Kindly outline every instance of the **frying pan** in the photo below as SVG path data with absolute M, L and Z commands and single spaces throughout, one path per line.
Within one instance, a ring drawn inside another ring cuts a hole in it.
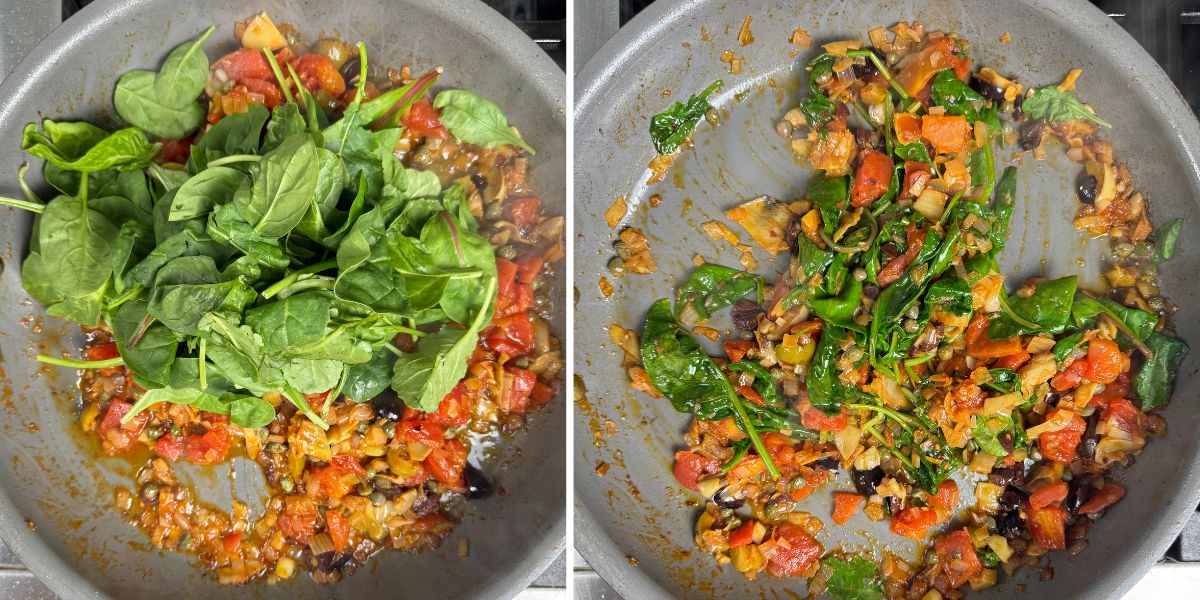
M 73 372 L 37 367 L 35 353 L 81 347 L 77 328 L 46 317 L 20 288 L 20 262 L 26 250 L 30 221 L 26 213 L 11 210 L 0 222 L 3 271 L 0 275 L 0 358 L 3 379 L 0 407 L 0 535 L 50 589 L 67 599 L 178 597 L 183 598 L 509 598 L 525 588 L 565 546 L 564 408 L 561 401 L 531 418 L 526 432 L 487 446 L 483 469 L 501 492 L 485 500 L 468 502 L 462 523 L 438 551 L 414 554 L 385 551 L 340 584 L 321 587 L 302 574 L 276 586 L 222 587 L 195 566 L 192 557 L 150 549 L 143 533 L 124 523 L 113 507 L 113 486 L 128 485 L 133 468 L 123 460 L 101 459 L 76 431 L 78 392 Z M 483 4 L 467 0 L 243 1 L 101 0 L 85 8 L 42 41 L 0 86 L 0 174 L 0 194 L 19 198 L 14 174 L 25 157 L 18 149 L 22 126 L 43 117 L 89 120 L 115 126 L 110 94 L 118 76 L 133 68 L 155 68 L 170 49 L 215 23 L 219 32 L 205 46 L 211 59 L 234 49 L 231 33 L 233 22 L 263 9 L 280 22 L 291 22 L 312 39 L 327 34 L 367 42 L 372 62 L 383 65 L 445 66 L 439 86 L 468 88 L 498 103 L 539 152 L 532 159 L 532 182 L 551 212 L 562 214 L 565 207 L 565 85 L 563 72 L 523 33 Z M 256 466 L 238 458 L 236 469 L 182 469 L 181 478 L 202 488 L 201 499 L 228 510 L 233 487 L 241 501 L 261 504 L 262 476 Z M 560 337 L 565 330 L 561 306 L 552 327 Z M 459 540 L 469 540 L 469 557 L 458 557 Z
M 868 28 L 917 18 L 931 29 L 956 31 L 971 41 L 972 58 L 1035 87 L 1059 82 L 1071 67 L 1084 68 L 1078 93 L 1115 127 L 1104 132 L 1148 196 L 1156 222 L 1181 216 L 1187 225 L 1175 258 L 1161 269 L 1164 289 L 1179 305 L 1178 334 L 1198 347 L 1200 243 L 1192 234 L 1200 216 L 1200 127 L 1162 70 L 1131 38 L 1101 12 L 1082 0 L 956 1 L 928 0 L 767 1 L 659 0 L 622 30 L 582 70 L 577 88 L 575 180 L 577 315 L 588 315 L 576 328 L 575 491 L 576 547 L 603 578 L 627 598 L 802 597 L 804 581 L 764 577 L 749 583 L 731 568 L 722 568 L 692 545 L 695 494 L 681 492 L 670 468 L 689 417 L 675 412 L 669 403 L 631 390 L 606 328 L 614 323 L 637 330 L 652 300 L 670 295 L 691 270 L 693 255 L 737 268 L 739 252 L 702 234 L 698 226 L 745 200 L 764 194 L 790 200 L 802 195 L 812 168 L 795 164 L 773 126 L 800 97 L 804 66 L 828 40 L 865 39 Z M 1150 443 L 1135 465 L 1121 474 L 1130 494 L 1091 529 L 1088 548 L 1076 557 L 1053 556 L 1054 580 L 1039 584 L 1028 568 L 1015 579 L 973 597 L 1004 598 L 1023 587 L 1036 598 L 1118 598 L 1161 557 L 1200 498 L 1200 413 L 1197 409 L 1196 353 L 1183 366 L 1167 417 L 1168 436 Z M 1078 170 L 1056 147 L 1044 163 L 1021 158 L 1018 203 L 1001 268 L 1015 282 L 1031 274 L 1078 275 L 1086 286 L 1099 286 L 1104 240 L 1086 243 L 1070 222 L 1078 203 L 1072 186 Z M 653 156 L 647 120 L 673 100 L 682 100 L 721 77 L 726 85 L 713 104 L 721 110 L 722 126 L 699 125 L 695 149 L 685 151 L 663 183 L 647 185 L 647 163 Z M 659 267 L 655 274 L 614 277 L 615 294 L 605 300 L 596 281 L 606 270 L 616 232 L 600 216 L 621 195 L 631 207 L 623 224 L 644 229 Z M 911 556 L 914 548 L 860 514 L 846 526 L 817 536 L 828 547 L 877 548 L 884 544 Z M 827 488 L 801 508 L 828 521 L 831 502 Z M 745 72 L 733 76 L 718 58 L 726 49 L 745 59 Z M 787 258 L 758 253 L 760 272 L 782 271 Z M 810 31 L 815 45 L 806 50 L 788 43 L 797 26 Z M 739 47 L 737 31 L 748 14 L 756 42 Z M 659 208 L 648 206 L 653 194 L 662 195 Z M 997 153 L 1007 163 L 1015 147 Z M 1013 40 L 1005 45 L 997 40 L 1007 31 Z M 830 488 L 849 489 L 844 478 Z

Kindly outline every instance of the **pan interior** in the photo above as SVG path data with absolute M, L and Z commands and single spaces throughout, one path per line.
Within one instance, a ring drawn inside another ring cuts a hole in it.
M 186 555 L 153 550 L 141 532 L 125 523 L 113 507 L 113 485 L 129 485 L 134 467 L 121 460 L 96 458 L 95 450 L 75 433 L 78 395 L 73 372 L 36 367 L 34 354 L 78 347 L 78 329 L 46 316 L 21 290 L 20 267 L 27 246 L 30 218 L 14 210 L 0 224 L 3 247 L 0 299 L 8 309 L 0 325 L 0 351 L 4 393 L 0 405 L 0 534 L 44 583 L 63 598 L 158 598 L 165 590 L 180 598 L 379 598 L 397 593 L 430 598 L 510 598 L 542 572 L 564 546 L 563 401 L 530 418 L 527 431 L 496 443 L 483 469 L 506 493 L 468 503 L 463 522 L 439 550 L 420 554 L 385 552 L 339 584 L 321 587 L 302 574 L 276 586 L 221 587 Z M 312 41 L 325 34 L 367 43 L 372 63 L 389 66 L 446 67 L 438 87 L 465 87 L 497 103 L 539 153 L 531 160 L 531 182 L 552 215 L 565 213 L 565 115 L 563 74 L 529 38 L 485 5 L 470 0 L 325 2 L 309 0 L 249 4 L 233 0 L 124 2 L 96 1 L 42 41 L 0 88 L 0 136 L 7 144 L 0 156 L 0 194 L 20 198 L 14 173 L 27 157 L 18 149 L 24 124 L 44 118 L 85 119 L 107 126 L 116 125 L 110 99 L 116 78 L 132 68 L 156 68 L 169 50 L 214 24 L 218 31 L 205 47 L 211 60 L 233 49 L 233 23 L 263 9 L 278 22 L 291 22 Z M 213 470 L 188 469 L 181 476 L 204 487 L 204 499 L 228 509 L 233 485 L 239 500 L 261 504 L 261 474 L 245 463 L 232 478 L 226 465 Z M 551 328 L 562 338 L 565 286 L 558 281 L 559 310 Z M 30 171 L 30 180 L 41 192 L 47 191 L 33 175 L 41 171 L 39 160 Z M 469 557 L 457 556 L 461 539 L 469 540 Z
M 669 296 L 690 272 L 695 254 L 715 263 L 738 267 L 739 251 L 702 233 L 701 226 L 741 202 L 765 194 L 790 201 L 803 195 L 812 167 L 796 164 L 773 126 L 801 96 L 805 63 L 819 52 L 818 44 L 841 39 L 864 39 L 869 28 L 917 18 L 930 29 L 955 30 L 970 41 L 973 59 L 1035 87 L 1059 82 L 1070 68 L 1083 68 L 1079 95 L 1115 126 L 1104 134 L 1133 172 L 1135 184 L 1149 196 L 1155 223 L 1182 216 L 1189 227 L 1200 218 L 1200 191 L 1195 158 L 1200 136 L 1193 115 L 1152 60 L 1112 22 L 1085 2 L 861 2 L 826 3 L 770 1 L 748 6 L 716 2 L 659 2 L 637 18 L 584 68 L 579 86 L 576 123 L 576 314 L 588 317 L 575 328 L 577 383 L 586 389 L 586 401 L 577 397 L 576 439 L 595 442 L 578 444 L 575 467 L 577 545 L 593 567 L 626 597 L 803 597 L 803 579 L 745 581 L 733 568 L 722 568 L 693 545 L 694 497 L 675 483 L 670 466 L 690 417 L 627 387 L 618 349 L 608 338 L 610 323 L 638 330 L 646 309 L 655 299 Z M 1196 428 L 1200 415 L 1194 408 L 1196 357 L 1184 363 L 1168 418 L 1169 435 L 1149 444 L 1136 465 L 1121 476 L 1131 493 L 1090 531 L 1090 546 L 1077 557 L 1055 556 L 1053 582 L 1039 584 L 1027 568 L 1007 584 L 972 596 L 1006 598 L 1019 585 L 1046 597 L 1115 598 L 1132 585 L 1168 546 L 1197 502 Z M 1030 275 L 1079 275 L 1083 285 L 1099 286 L 1105 241 L 1086 242 L 1070 223 L 1077 205 L 1073 184 L 1078 168 L 1055 147 L 1046 161 L 1012 157 L 1018 147 L 997 152 L 997 162 L 1019 165 L 1018 204 L 1001 268 L 1012 283 Z M 718 129 L 701 123 L 694 150 L 685 151 L 662 183 L 647 185 L 647 162 L 654 156 L 647 131 L 649 118 L 674 100 L 682 100 L 720 78 L 726 86 L 715 102 L 723 119 Z M 645 230 L 659 270 L 652 275 L 608 276 L 617 290 L 606 300 L 598 286 L 617 234 L 599 216 L 621 195 L 631 207 L 624 224 Z M 1187 275 L 1200 266 L 1200 247 L 1186 235 L 1174 259 L 1162 269 L 1162 286 L 1181 308 L 1174 319 L 1184 340 L 1200 340 L 1194 303 L 1200 283 Z M 818 537 L 827 547 L 878 548 L 881 541 L 907 555 L 913 548 L 859 514 L 846 528 L 828 528 Z M 849 489 L 841 480 L 809 498 L 803 508 L 829 522 L 832 489 Z M 785 268 L 787 257 L 757 252 L 758 271 L 770 275 Z M 744 59 L 746 71 L 734 76 L 718 58 L 727 49 Z M 815 43 L 805 50 L 788 42 L 796 27 L 808 29 Z M 755 43 L 739 47 L 736 33 L 749 14 Z M 661 206 L 648 206 L 652 195 L 661 195 Z M 595 473 L 602 463 L 610 467 L 602 478 Z M 998 42 L 1004 32 L 1013 36 L 1008 44 Z M 731 223 L 747 244 L 748 235 Z

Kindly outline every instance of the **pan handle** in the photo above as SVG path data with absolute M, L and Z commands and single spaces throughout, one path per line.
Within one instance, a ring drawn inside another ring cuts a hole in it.
M 62 22 L 62 5 L 58 2 L 49 1 L 27 2 L 19 0 L 0 0 L 0 80 L 8 76 L 17 65 L 36 44 Z

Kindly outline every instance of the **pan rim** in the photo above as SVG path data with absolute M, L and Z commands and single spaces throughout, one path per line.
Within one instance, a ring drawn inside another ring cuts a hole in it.
M 1174 136 L 1167 142 L 1184 150 L 1187 166 L 1185 179 L 1195 198 L 1200 198 L 1200 123 L 1177 88 L 1158 64 L 1136 40 L 1098 8 L 1084 0 L 1019 0 L 1038 12 L 1076 23 L 1078 28 L 1094 31 L 1096 37 L 1113 40 L 1107 50 L 1100 51 L 1108 61 L 1112 54 L 1122 54 L 1124 70 L 1137 73 L 1144 80 L 1146 93 L 1163 115 L 1163 121 L 1174 125 Z M 618 79 L 630 58 L 645 51 L 645 39 L 658 39 L 667 25 L 705 4 L 708 0 L 659 0 L 641 12 L 617 32 L 582 68 L 576 78 L 574 126 L 579 135 L 595 104 L 603 101 L 605 88 Z M 1098 574 L 1092 590 L 1104 590 L 1108 598 L 1118 598 L 1134 586 L 1170 547 L 1200 500 L 1200 439 L 1192 439 L 1190 457 L 1181 465 L 1180 492 L 1168 501 L 1175 504 L 1158 511 L 1142 538 L 1134 541 L 1132 556 L 1117 564 L 1117 568 Z M 630 569 L 624 556 L 576 489 L 574 508 L 575 547 L 602 579 L 627 598 L 670 598 L 671 594 L 641 569 Z M 589 470 L 576 468 L 575 479 L 582 477 Z
M 562 123 L 562 136 L 565 137 L 565 73 L 529 36 L 489 6 L 478 0 L 426 0 L 425 7 L 479 38 L 522 65 L 527 89 L 544 99 L 546 104 L 564 108 L 556 113 L 555 121 Z M 112 22 L 139 10 L 139 3 L 126 0 L 99 0 L 88 5 L 37 43 L 0 84 L 0 98 L 24 96 L 38 73 L 52 70 L 71 54 L 72 49 L 79 40 L 96 35 L 102 23 Z M 35 576 L 55 594 L 66 599 L 107 599 L 113 597 L 76 570 L 42 539 L 38 533 L 28 528 L 8 492 L 0 486 L 0 537 Z M 530 551 L 511 565 L 509 570 L 488 579 L 474 594 L 480 598 L 512 598 L 536 580 L 566 548 L 566 509 L 562 506 L 548 517 L 547 534 L 535 543 Z M 9 121 L 17 103 L 0 103 L 0 123 Z M 565 403 L 565 393 L 558 396 Z

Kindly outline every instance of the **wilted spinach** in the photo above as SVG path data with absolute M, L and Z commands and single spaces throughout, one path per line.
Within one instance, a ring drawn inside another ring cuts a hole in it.
M 653 117 L 650 124 L 651 138 L 657 152 L 662 155 L 671 155 L 693 135 L 696 126 L 710 108 L 709 97 L 724 84 L 721 80 L 717 80 L 698 94 L 690 96 L 686 104 L 676 101 L 665 111 Z

